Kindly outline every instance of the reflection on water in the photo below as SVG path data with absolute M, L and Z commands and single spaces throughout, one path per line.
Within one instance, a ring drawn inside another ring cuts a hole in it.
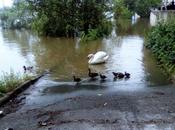
M 93 71 L 106 74 L 110 82 L 113 82 L 113 78 L 112 71 L 118 71 L 122 72 L 126 71 L 131 73 L 131 78 L 127 82 L 124 80 L 118 82 L 125 84 L 131 85 L 140 84 L 145 84 L 143 86 L 150 84 L 168 84 L 167 77 L 163 75 L 156 65 L 154 58 L 145 50 L 143 46 L 144 40 L 144 33 L 150 28 L 149 20 L 139 20 L 134 24 L 130 21 L 121 21 L 123 20 L 117 22 L 116 33 L 116 37 L 112 36 L 104 39 L 91 42 L 87 43 L 79 43 L 77 39 L 56 38 L 44 37 L 38 37 L 28 31 L 22 31 L 0 30 L 0 71 L 9 71 L 10 67 L 16 71 L 23 71 L 22 68 L 23 65 L 33 65 L 36 71 L 43 71 L 47 69 L 51 70 L 51 73 L 48 78 L 57 81 L 72 81 L 72 75 L 74 74 L 79 76 L 82 78 L 87 78 L 88 68 L 91 68 Z M 105 50 L 110 56 L 110 57 L 106 64 L 98 65 L 88 65 L 87 55 L 90 53 L 93 53 L 100 50 Z M 84 88 L 88 88 L 86 85 Z M 50 87 L 49 91 L 52 91 Z
M 56 86 L 49 87 L 45 89 L 44 89 L 43 93 L 52 94 L 56 93 L 55 94 L 59 93 L 61 94 L 68 93 L 79 90 L 95 90 L 107 88 L 104 86 L 97 85 L 91 84 L 85 84 L 81 85 L 81 84 L 72 85 L 72 84 L 70 85 L 66 83 L 64 84 L 63 84 Z
M 139 36 L 143 38 L 145 34 L 149 29 L 150 28 L 149 19 L 137 19 L 137 21 L 133 24 L 132 25 L 132 20 L 128 19 L 122 20 L 124 19 L 118 19 L 116 22 L 117 26 L 117 30 L 116 31 L 118 35 L 122 36 L 126 36 L 130 35 L 135 36 Z

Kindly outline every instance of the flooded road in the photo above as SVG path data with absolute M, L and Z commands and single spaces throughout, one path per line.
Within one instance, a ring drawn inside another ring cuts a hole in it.
M 134 23 L 128 20 L 126 21 L 118 21 L 116 26 L 116 30 L 113 30 L 113 33 L 108 37 L 100 40 L 87 43 L 79 43 L 78 39 L 55 38 L 45 37 L 38 37 L 28 31 L 22 31 L 2 30 L 1 28 L 0 35 L 0 72 L 9 72 L 11 68 L 14 71 L 23 73 L 22 65 L 30 66 L 34 66 L 35 72 L 42 72 L 46 70 L 50 70 L 51 72 L 48 78 L 54 81 L 72 81 L 72 75 L 76 75 L 82 78 L 87 78 L 88 68 L 90 68 L 94 71 L 100 73 L 106 74 L 109 80 L 113 79 L 112 72 L 122 72 L 126 71 L 132 74 L 131 79 L 127 82 L 131 83 L 140 83 L 151 84 L 155 84 L 159 85 L 168 84 L 167 78 L 157 66 L 155 60 L 151 54 L 144 48 L 144 34 L 148 30 L 150 25 L 148 20 L 141 20 Z M 101 50 L 106 51 L 110 57 L 106 64 L 98 65 L 88 65 L 87 54 L 94 53 Z M 158 76 L 161 80 L 156 79 Z
M 45 37 L 38 37 L 28 31 L 23 31 L 1 30 L 0 33 L 0 60 L 1 58 L 0 71 L 8 72 L 11 68 L 14 71 L 23 73 L 22 65 L 30 66 L 34 66 L 34 71 L 38 73 L 47 70 L 50 72 L 35 85 L 35 91 L 28 96 L 26 105 L 28 106 L 34 107 L 42 105 L 56 101 L 54 99 L 61 100 L 67 97 L 89 93 L 100 93 L 120 91 L 128 91 L 128 92 L 145 89 L 148 87 L 154 87 L 170 85 L 171 83 L 168 78 L 158 66 L 155 59 L 151 53 L 144 48 L 144 36 L 150 27 L 149 21 L 146 19 L 141 19 L 141 20 L 133 22 L 129 20 L 118 20 L 116 26 L 110 36 L 100 40 L 87 43 L 80 43 L 78 39 L 55 38 Z M 106 51 L 109 55 L 109 59 L 105 64 L 95 65 L 88 65 L 87 55 L 101 50 Z M 92 80 L 88 77 L 88 67 L 94 72 L 105 74 L 107 77 L 106 81 L 102 82 L 99 78 Z M 124 71 L 131 73 L 131 78 L 129 79 L 114 80 L 112 72 L 126 72 Z M 74 84 L 72 76 L 74 75 L 79 76 L 83 80 L 78 87 Z

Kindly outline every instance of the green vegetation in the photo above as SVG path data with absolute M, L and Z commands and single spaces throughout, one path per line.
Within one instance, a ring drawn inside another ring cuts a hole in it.
M 3 73 L 3 74 L 0 78 L 0 97 L 4 94 L 13 90 L 17 87 L 22 83 L 32 78 L 32 76 L 26 75 L 20 75 L 19 73 L 15 73 L 12 71 L 9 72 L 11 73 Z
M 159 6 L 160 6 L 160 5 L 162 1 L 163 0 L 136 0 L 135 3 L 135 7 L 134 11 L 138 13 L 137 14 L 141 16 L 142 17 L 149 17 L 150 16 L 151 8 L 155 8 Z
M 131 18 L 131 17 L 134 13 L 135 12 L 142 17 L 149 17 L 151 10 L 151 8 L 155 8 L 159 6 L 162 0 L 114 0 L 114 7 L 115 17 L 118 18 Z
M 159 61 L 164 69 L 165 69 L 170 73 L 174 73 L 175 75 L 175 34 L 175 19 L 171 19 L 166 22 L 162 22 L 157 25 L 158 26 L 153 27 L 148 35 L 147 40 L 146 47 L 152 50 L 152 51 L 156 56 Z
M 19 29 L 23 28 L 32 29 L 40 35 L 46 36 L 57 37 L 71 37 L 80 36 L 82 41 L 94 40 L 100 37 L 103 37 L 111 33 L 112 27 L 111 21 L 107 18 L 106 14 L 110 11 L 114 11 L 115 18 L 123 18 L 130 19 L 132 15 L 136 12 L 142 17 L 148 17 L 150 13 L 150 8 L 156 7 L 160 4 L 161 0 L 115 0 L 111 1 L 103 0 L 66 0 L 68 1 L 62 0 L 44 0 L 46 1 L 40 0 L 14 0 L 14 4 L 12 8 L 6 8 L 1 10 L 0 17 L 2 22 L 1 23 L 4 28 Z
M 108 11 L 108 7 L 106 5 L 106 1 L 104 0 L 98 0 L 100 1 L 92 0 L 67 0 L 69 1 L 61 0 L 50 0 L 46 1 L 40 0 L 26 0 L 28 1 L 30 5 L 30 10 L 35 14 L 33 25 L 33 29 L 40 34 L 46 36 L 56 36 L 73 37 L 80 34 L 80 32 L 83 32 L 82 36 L 85 37 L 89 37 L 85 39 L 95 39 L 102 36 L 107 32 L 105 28 L 106 28 L 105 24 L 108 23 L 106 17 L 104 12 Z
M 125 1 L 123 0 L 114 0 L 114 11 L 115 15 L 114 16 L 117 20 L 119 18 L 123 18 L 130 19 L 133 14 L 132 10 L 129 10 L 127 6 L 126 5 Z
M 16 0 L 14 3 L 13 7 L 11 8 L 5 8 L 0 11 L 0 14 L 1 24 L 3 28 L 17 29 L 26 28 L 30 28 L 31 24 L 32 18 L 31 14 L 28 8 L 28 3 L 24 0 L 18 0 L 18 1 Z
M 83 42 L 95 40 L 99 38 L 100 37 L 106 36 L 110 33 L 112 29 L 112 25 L 111 22 L 107 21 L 105 22 L 103 22 L 101 26 L 100 24 L 97 29 L 89 29 L 87 34 L 86 35 L 84 31 L 83 31 L 80 36 L 81 39 L 80 42 Z

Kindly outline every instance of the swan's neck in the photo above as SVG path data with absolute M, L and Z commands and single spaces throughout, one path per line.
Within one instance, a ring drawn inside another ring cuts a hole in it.
M 88 57 L 90 59 L 95 55 L 93 54 L 89 54 Z
M 93 60 L 94 56 L 93 54 L 89 59 L 89 63 L 90 62 Z

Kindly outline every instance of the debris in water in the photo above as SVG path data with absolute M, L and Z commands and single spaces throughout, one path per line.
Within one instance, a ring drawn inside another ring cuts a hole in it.
M 4 114 L 3 113 L 2 109 L 1 111 L 0 109 L 0 115 Z
M 47 126 L 47 124 L 48 123 L 44 122 L 41 121 L 37 123 L 41 126 Z
M 4 113 L 1 109 L 0 112 L 0 117 L 4 116 Z
M 13 128 L 7 128 L 4 130 L 13 130 Z
M 103 95 L 99 93 L 99 94 L 96 95 L 101 96 Z
M 104 106 L 108 105 L 106 104 L 108 103 L 104 103 Z

